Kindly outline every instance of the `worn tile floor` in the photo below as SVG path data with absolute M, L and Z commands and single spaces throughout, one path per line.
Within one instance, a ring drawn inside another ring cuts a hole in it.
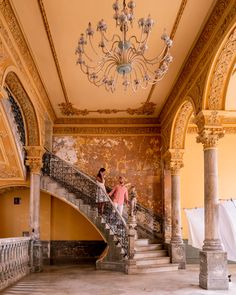
M 97 271 L 91 266 L 63 266 L 57 267 L 53 266 L 46 268 L 41 274 L 32 274 L 24 278 L 13 286 L 6 289 L 0 294 L 5 295 L 35 295 L 33 294 L 42 295 L 62 295 L 66 294 L 77 295 L 128 295 L 170 295 L 206 295 L 219 294 L 236 295 L 236 264 L 229 266 L 229 271 L 232 275 L 232 282 L 228 291 L 211 291 L 200 289 L 198 285 L 199 265 L 188 265 L 186 270 L 183 270 L 153 274 L 139 275 L 126 275 L 122 273 L 103 271 Z

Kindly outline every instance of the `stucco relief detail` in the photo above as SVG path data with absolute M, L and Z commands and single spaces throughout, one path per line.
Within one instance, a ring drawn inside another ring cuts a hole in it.
M 213 77 L 211 82 L 208 100 L 207 104 L 209 109 L 223 109 L 224 107 L 223 102 L 224 104 L 224 97 L 225 85 L 227 81 L 228 77 L 228 73 L 231 67 L 232 63 L 235 58 L 236 54 L 236 27 L 233 32 L 230 35 L 222 51 L 219 56 L 213 73 Z
M 184 151 L 183 149 L 169 149 L 164 156 L 165 166 L 167 170 L 168 168 L 171 172 L 171 175 L 177 175 L 180 173 L 180 169 L 183 167 L 184 167 L 183 159 Z
M 15 73 L 11 72 L 7 75 L 6 80 L 6 82 L 11 91 L 19 104 L 23 112 L 23 116 L 25 117 L 27 130 L 26 131 L 28 138 L 28 145 L 30 145 L 34 146 L 39 144 L 39 131 L 37 119 L 35 113 L 34 108 L 29 98 L 22 85 L 17 77 Z
M 195 121 L 196 124 L 198 128 L 198 135 L 196 139 L 198 143 L 202 143 L 204 148 L 205 149 L 210 148 L 214 148 L 217 146 L 219 139 L 223 137 L 225 133 L 223 129 L 222 123 L 223 117 L 216 111 L 202 111 L 196 116 Z
M 39 75 L 36 67 L 32 58 L 29 50 L 25 41 L 17 20 L 11 6 L 9 0 L 2 0 L 0 3 L 0 11 L 4 17 L 6 22 L 22 56 L 37 88 L 38 92 L 52 118 L 55 118 L 55 114 L 53 110 L 50 102 Z M 32 84 L 17 52 L 14 47 L 3 22 L 0 17 L 0 31 L 2 36 L 3 36 L 6 43 L 14 57 L 16 63 L 18 68 L 23 74 L 26 81 L 36 101 L 38 109 L 43 113 L 43 109 L 39 98 Z
M 163 121 L 172 110 L 175 105 L 175 109 L 180 104 L 179 99 L 187 96 L 189 91 L 195 83 L 196 79 L 203 70 L 206 69 L 209 62 L 212 58 L 213 53 L 221 40 L 221 36 L 225 33 L 231 23 L 232 20 L 235 16 L 236 10 L 236 6 L 234 1 L 226 0 L 221 0 L 217 2 L 217 3 L 207 23 L 190 55 L 190 56 L 179 77 L 160 115 L 161 122 Z M 218 26 L 227 8 L 228 10 L 228 14 L 224 16 L 221 26 Z M 228 9 L 229 6 L 232 9 Z
M 25 147 L 27 155 L 26 158 L 26 165 L 29 166 L 30 170 L 30 172 L 40 174 L 43 162 L 42 163 L 42 158 L 45 151 L 43 147 L 41 146 L 28 146 L 26 147 Z
M 160 146 L 159 137 L 151 136 L 94 136 L 90 135 L 58 136 L 54 135 L 53 151 L 65 160 L 69 160 L 81 170 L 94 177 L 102 166 L 106 168 L 106 183 L 109 187 L 113 187 L 117 183 L 119 175 L 125 176 L 126 182 L 136 186 L 138 194 L 138 201 L 147 208 L 151 209 L 156 213 L 162 213 L 161 181 Z M 69 152 L 66 151 L 69 147 Z
M 177 115 L 177 116 L 173 130 L 173 134 L 172 139 L 171 148 L 176 149 L 183 149 L 184 147 L 185 135 L 189 119 L 193 111 L 192 103 L 190 101 L 186 101 L 182 106 Z

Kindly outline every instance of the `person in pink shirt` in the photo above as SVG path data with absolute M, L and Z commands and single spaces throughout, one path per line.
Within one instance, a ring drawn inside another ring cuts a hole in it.
M 127 205 L 128 203 L 128 191 L 124 183 L 124 180 L 122 176 L 120 176 L 119 179 L 119 184 L 116 185 L 109 194 L 110 198 L 114 194 L 113 201 L 115 207 L 115 209 L 116 207 L 122 216 L 123 210 L 124 201 Z

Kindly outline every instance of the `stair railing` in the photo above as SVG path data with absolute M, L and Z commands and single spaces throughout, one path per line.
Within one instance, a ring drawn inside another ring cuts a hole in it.
M 75 194 L 77 198 L 82 200 L 85 204 L 89 205 L 93 210 L 97 210 L 98 205 L 96 201 L 97 194 L 100 188 L 94 179 L 81 171 L 71 164 L 63 160 L 51 152 L 47 151 L 44 155 L 43 162 L 43 166 L 42 171 L 43 175 L 49 176 L 63 187 L 67 189 L 68 192 Z M 114 234 L 117 239 L 117 244 L 119 243 L 123 251 L 125 257 L 128 252 L 128 238 L 127 227 L 126 223 L 124 219 L 120 214 L 118 210 L 114 207 L 113 202 L 107 194 L 107 201 L 104 206 L 103 212 L 97 212 L 104 220 L 108 225 Z

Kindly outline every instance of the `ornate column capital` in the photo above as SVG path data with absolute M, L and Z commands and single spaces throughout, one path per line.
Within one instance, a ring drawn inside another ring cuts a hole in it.
M 195 119 L 196 120 L 194 120 L 198 127 L 198 135 L 196 139 L 197 143 L 202 143 L 205 151 L 205 149 L 214 148 L 217 146 L 219 139 L 223 137 L 225 132 L 222 125 L 223 117 L 219 111 L 209 111 L 205 110 L 198 113 Z
M 180 169 L 184 166 L 183 161 L 184 149 L 169 149 L 164 155 L 165 167 L 171 171 L 171 175 L 178 175 L 180 171 Z
M 45 149 L 41 146 L 29 146 L 25 147 L 27 153 L 26 160 L 26 165 L 29 166 L 30 170 L 30 172 L 37 174 L 40 174 L 43 162 L 42 161 L 43 154 L 45 153 Z

